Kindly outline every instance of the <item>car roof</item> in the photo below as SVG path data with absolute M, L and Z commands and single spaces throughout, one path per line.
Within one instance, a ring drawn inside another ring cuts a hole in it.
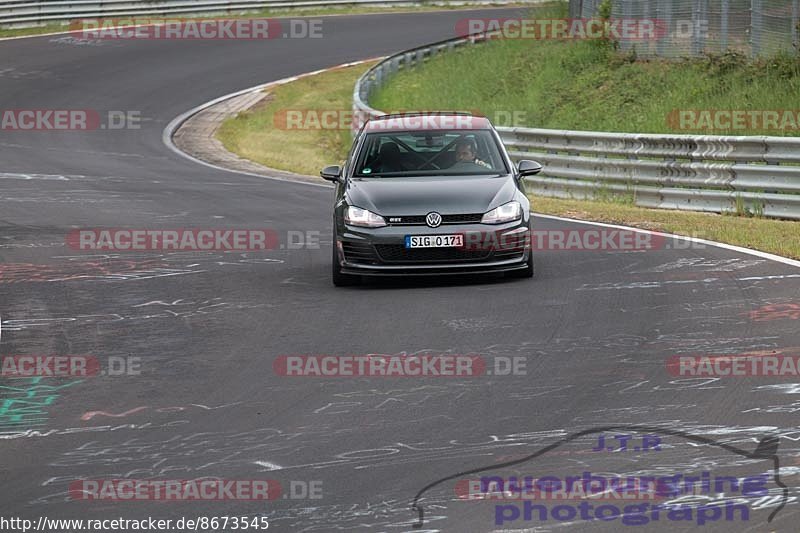
M 468 113 L 448 112 L 419 112 L 415 113 L 402 113 L 385 115 L 368 119 L 364 128 L 364 132 L 393 131 L 422 131 L 445 130 L 488 130 L 492 128 L 490 121 L 485 117 L 472 115 Z

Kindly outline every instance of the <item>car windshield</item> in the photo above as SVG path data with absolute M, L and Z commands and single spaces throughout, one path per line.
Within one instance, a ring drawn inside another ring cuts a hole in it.
M 355 177 L 393 177 L 416 176 L 483 175 L 506 174 L 508 170 L 495 139 L 489 130 L 460 130 L 435 130 L 400 132 L 383 132 L 367 133 L 355 166 Z

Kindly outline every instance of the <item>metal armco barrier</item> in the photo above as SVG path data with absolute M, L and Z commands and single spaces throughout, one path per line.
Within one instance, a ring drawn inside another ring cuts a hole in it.
M 540 175 L 526 180 L 532 193 L 553 197 L 589 199 L 605 195 L 625 195 L 641 206 L 722 213 L 745 209 L 762 216 L 800 220 L 800 137 L 740 136 L 709 136 L 613 133 L 508 127 L 496 127 L 513 160 L 535 159 L 545 166 Z M 422 63 L 434 55 L 466 45 L 487 41 L 487 34 L 477 34 L 469 37 L 448 40 L 401 52 L 384 59 L 360 77 L 356 84 L 353 97 L 354 131 L 370 116 L 385 114 L 368 106 L 369 99 L 394 73 Z
M 529 0 L 467 0 L 458 1 L 392 0 L 232 0 L 225 1 L 213 0 L 160 0 L 144 1 L 122 0 L 41 0 L 37 1 L 25 0 L 0 0 L 0 28 L 36 26 L 40 24 L 66 22 L 79 19 L 126 17 L 141 17 L 159 15 L 170 15 L 179 16 L 214 13 L 223 13 L 253 11 L 270 8 L 306 8 L 362 5 L 385 6 L 391 5 L 397 6 L 485 4 L 498 5 L 513 3 L 518 4 L 525 3 Z

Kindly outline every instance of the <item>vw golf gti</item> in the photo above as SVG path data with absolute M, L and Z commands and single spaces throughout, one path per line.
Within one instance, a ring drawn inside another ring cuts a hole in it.
M 514 165 L 488 118 L 457 113 L 387 115 L 367 120 L 357 135 L 344 166 L 328 166 L 320 172 L 322 177 L 336 184 L 333 225 L 332 279 L 336 286 L 357 284 L 362 276 L 460 274 L 503 272 L 520 277 L 532 277 L 534 272 L 533 254 L 530 245 L 531 220 L 529 202 L 525 194 L 522 177 L 538 173 L 542 167 L 535 161 L 523 160 Z

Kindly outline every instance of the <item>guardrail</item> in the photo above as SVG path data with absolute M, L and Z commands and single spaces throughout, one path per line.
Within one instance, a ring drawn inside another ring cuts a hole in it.
M 565 198 L 589 199 L 609 195 L 623 195 L 639 206 L 723 213 L 747 211 L 762 216 L 800 220 L 800 138 L 757 136 L 707 136 L 615 133 L 507 127 L 496 127 L 513 160 L 534 159 L 543 164 L 542 174 L 526 179 L 533 194 Z M 353 97 L 354 133 L 368 117 L 385 114 L 368 106 L 369 98 L 396 72 L 416 66 L 436 55 L 462 46 L 486 41 L 492 34 L 476 34 L 468 37 L 446 40 L 394 54 L 378 63 L 360 77 L 355 86 Z
M 122 17 L 139 17 L 159 15 L 185 15 L 255 11 L 270 8 L 306 8 L 363 5 L 381 6 L 458 5 L 474 4 L 497 5 L 526 3 L 530 0 L 457 0 L 453 1 L 401 0 L 230 0 L 226 1 L 214 0 L 158 0 L 146 1 L 124 0 L 0 0 L 0 28 L 24 27 L 50 23 L 68 22 L 72 20 L 83 19 Z

